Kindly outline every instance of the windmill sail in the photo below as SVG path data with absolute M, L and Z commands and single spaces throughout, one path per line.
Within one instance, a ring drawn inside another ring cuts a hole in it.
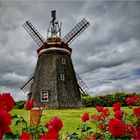
M 19 88 L 22 90 L 26 93 L 28 93 L 30 89 L 31 85 L 33 82 L 33 77 L 34 73 L 32 74 L 31 74 L 28 78 Z
M 35 28 L 29 21 L 26 21 L 23 25 L 24 28 L 30 35 L 39 46 L 40 47 L 44 44 L 45 40 Z
M 87 94 L 89 91 L 89 89 L 85 83 L 77 73 L 76 72 L 77 83 L 78 81 L 79 88 L 82 94 Z
M 26 93 L 28 93 L 30 89 L 32 82 L 33 84 L 33 78 L 34 74 L 35 73 L 31 74 L 28 78 L 20 87 L 20 89 L 24 91 Z M 84 94 L 88 93 L 89 89 L 87 86 L 77 73 L 76 72 L 77 83 L 78 81 L 79 88 L 82 94 Z
M 86 28 L 90 25 L 88 21 L 87 22 L 85 18 L 83 19 L 70 31 L 67 35 L 62 38 L 64 39 L 62 39 L 64 43 L 69 44 L 79 36 Z

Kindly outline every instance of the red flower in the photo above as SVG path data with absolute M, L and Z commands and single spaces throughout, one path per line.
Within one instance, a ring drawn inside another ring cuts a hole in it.
M 121 110 L 117 110 L 114 115 L 115 118 L 121 120 L 122 120 L 122 119 L 124 112 Z
M 96 115 L 92 115 L 91 118 L 91 120 L 97 119 L 98 116 Z
M 25 131 L 25 132 L 22 133 L 19 139 L 20 140 L 31 140 L 30 135 L 30 133 Z
M 0 95 L 0 103 L 1 101 L 0 105 L 0 109 L 2 107 L 6 109 L 8 112 L 11 111 L 14 106 L 14 100 L 12 96 L 11 97 L 10 93 L 2 93 L 4 94 Z
M 127 97 L 125 101 L 127 102 L 127 104 L 131 104 L 132 102 L 131 98 L 129 96 L 128 99 Z
M 126 98 L 127 105 L 128 104 L 135 103 L 139 101 L 138 97 L 137 96 L 134 96 Z
M 101 106 L 96 106 L 96 110 L 99 112 L 102 112 L 104 108 Z
M 124 136 L 126 132 L 126 128 L 123 122 L 117 119 L 114 119 L 110 120 L 110 121 L 108 125 L 109 132 L 112 133 L 113 136 Z
M 102 113 L 103 111 L 103 115 L 106 119 L 107 118 L 110 112 L 108 108 L 107 108 L 103 109 Z
M 41 136 L 40 139 L 41 140 L 47 140 L 45 139 L 53 140 L 57 140 L 59 137 L 59 135 L 57 131 L 53 130 L 49 130 L 46 134 Z
M 10 127 L 9 127 L 11 123 L 11 115 L 8 113 L 6 109 L 0 109 L 0 139 L 2 139 L 2 136 L 5 134 L 10 132 Z
M 139 108 L 135 108 L 133 111 L 135 115 L 136 116 L 140 116 L 140 106 Z
M 131 99 L 133 103 L 135 103 L 139 101 L 138 97 L 136 96 L 132 96 Z
M 48 125 L 49 130 L 56 130 L 54 131 L 58 132 L 62 129 L 63 125 L 62 121 L 58 118 L 56 117 L 55 117 L 51 119 Z
M 106 125 L 105 124 L 101 124 L 100 126 L 101 130 L 105 131 L 104 130 L 106 129 Z
M 84 115 L 83 113 L 82 120 L 83 122 L 87 122 L 85 121 L 89 120 L 89 115 L 90 114 L 86 113 Z
M 91 138 L 85 138 L 85 140 L 91 140 Z
M 27 101 L 25 106 L 26 110 L 31 110 L 33 107 L 34 103 L 34 99 Z
M 122 103 L 120 102 L 116 102 L 118 103 L 114 103 L 113 105 L 113 109 L 114 113 L 115 111 L 120 110 L 120 109 L 122 105 Z
M 131 133 L 129 134 L 131 134 L 133 139 L 135 140 L 139 140 L 140 138 L 140 131 L 137 129 L 135 128 L 137 127 L 127 124 L 126 125 L 127 130 Z
M 131 109 L 133 107 L 131 105 L 127 105 L 129 106 L 127 107 Z

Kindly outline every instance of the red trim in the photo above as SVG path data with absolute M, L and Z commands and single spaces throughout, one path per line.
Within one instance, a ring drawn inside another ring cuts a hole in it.
M 36 50 L 38 54 L 39 54 L 41 50 L 48 48 L 55 47 L 67 49 L 70 53 L 72 53 L 72 49 L 69 47 L 68 46 L 68 45 L 63 42 L 61 42 L 61 45 L 56 45 L 58 44 L 54 45 L 50 45 L 46 43 L 44 44 L 42 44 L 44 45 Z M 42 54 L 42 53 L 41 52 L 41 54 Z
M 61 50 L 45 50 L 47 51 L 43 51 L 43 52 L 39 54 L 39 56 L 46 53 L 55 52 L 65 53 L 69 55 L 70 57 L 71 55 L 65 51 Z

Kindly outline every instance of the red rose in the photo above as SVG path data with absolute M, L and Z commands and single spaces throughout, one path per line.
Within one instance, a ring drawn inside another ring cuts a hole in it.
M 127 97 L 125 101 L 127 102 L 127 104 L 131 104 L 132 102 L 131 98 L 129 96 L 128 99 Z
M 104 130 L 106 129 L 106 125 L 105 124 L 101 124 L 100 126 L 101 130 L 105 131 Z
M 57 131 L 53 130 L 49 130 L 46 134 L 41 136 L 40 139 L 41 140 L 47 140 L 45 139 L 52 140 L 57 140 L 59 137 L 59 135 Z
M 12 96 L 11 97 L 10 93 L 2 93 L 4 94 L 0 95 L 0 103 L 1 101 L 0 105 L 1 103 L 0 107 L 1 107 L 5 108 L 8 112 L 11 111 L 14 106 L 14 100 Z
M 140 106 L 139 108 L 135 108 L 133 111 L 135 115 L 136 116 L 140 116 Z
M 58 118 L 56 117 L 55 117 L 51 119 L 48 125 L 49 130 L 56 130 L 54 131 L 58 132 L 62 129 L 63 125 L 62 121 Z
M 122 103 L 120 102 L 116 102 L 118 103 L 114 103 L 113 105 L 113 109 L 114 113 L 115 111 L 120 110 L 120 109 L 122 105 Z
M 85 138 L 85 140 L 91 140 L 91 138 Z
M 11 116 L 7 111 L 6 109 L 0 109 L 0 139 L 2 139 L 2 137 L 5 133 L 9 133 L 10 131 L 10 127 L 9 127 L 11 123 Z
M 121 121 L 117 119 L 114 119 L 110 120 L 110 121 L 108 125 L 109 132 L 112 133 L 113 136 L 124 136 L 126 133 L 126 129 L 125 124 Z
M 121 110 L 117 110 L 114 115 L 115 118 L 121 120 L 122 120 L 122 119 L 124 112 Z
M 135 140 L 139 140 L 140 138 L 140 131 L 137 129 L 135 128 L 137 127 L 127 124 L 126 125 L 127 130 L 131 133 L 129 134 L 131 134 L 133 139 Z
M 25 106 L 26 110 L 31 110 L 33 107 L 34 103 L 34 99 L 27 101 Z
M 91 118 L 91 120 L 97 119 L 98 116 L 96 115 L 92 115 Z
M 129 106 L 127 107 L 131 109 L 133 107 L 131 105 L 127 105 Z
M 96 110 L 100 112 L 102 112 L 104 108 L 101 106 L 96 106 Z
M 25 131 L 25 132 L 22 133 L 19 139 L 20 140 L 31 140 L 30 135 L 30 133 Z
M 103 115 L 106 119 L 107 118 L 110 112 L 108 108 L 107 108 L 103 109 L 102 113 L 103 111 Z
M 131 99 L 133 103 L 140 101 L 139 100 L 137 96 L 132 96 Z
M 82 116 L 82 122 L 87 122 L 85 121 L 89 120 L 89 115 L 90 114 L 86 113 Z
M 103 118 L 104 120 L 104 116 L 102 112 L 98 117 L 98 121 L 102 120 Z
M 137 96 L 133 96 L 130 98 L 131 97 L 126 98 L 127 105 L 128 104 L 135 103 L 139 101 L 138 97 Z

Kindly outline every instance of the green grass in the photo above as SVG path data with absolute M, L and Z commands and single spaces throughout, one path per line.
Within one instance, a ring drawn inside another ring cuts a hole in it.
M 75 131 L 78 126 L 82 124 L 81 118 L 83 114 L 87 112 L 91 115 L 97 114 L 98 113 L 95 108 L 82 108 L 80 109 L 68 109 L 52 110 L 45 110 L 43 111 L 43 115 L 41 120 L 41 124 L 43 124 L 43 125 L 47 122 L 53 117 L 57 116 L 58 117 L 62 120 L 64 125 L 62 129 L 60 134 L 63 134 L 67 132 L 74 131 Z M 17 114 L 23 117 L 28 123 L 29 125 L 30 119 L 30 111 L 26 111 L 25 109 L 14 109 L 10 112 L 12 115 Z M 22 126 L 19 126 L 18 128 L 14 126 L 14 123 L 13 125 L 12 123 L 11 128 L 13 132 L 19 131 L 17 132 L 21 131 Z M 126 107 L 124 107 L 121 109 L 128 113 L 132 113 L 132 111 Z M 111 112 L 112 115 L 113 112 L 111 107 L 109 107 L 109 108 Z

